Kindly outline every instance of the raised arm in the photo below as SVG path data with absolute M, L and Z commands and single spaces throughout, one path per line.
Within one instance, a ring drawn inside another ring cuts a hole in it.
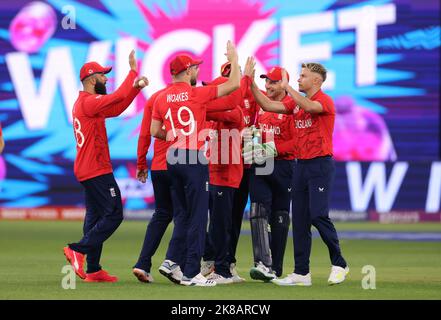
M 227 96 L 226 96 L 209 101 L 206 105 L 206 109 L 207 113 L 210 112 L 217 112 L 231 110 L 235 108 L 236 106 L 240 104 L 242 97 L 242 92 L 239 90 L 235 90 L 235 91 Z
M 115 117 L 119 116 L 121 114 L 127 109 L 138 94 L 140 90 L 147 86 L 148 84 L 148 80 L 147 78 L 143 76 L 136 80 L 134 84 L 126 98 L 121 102 L 111 106 L 111 108 L 105 110 L 103 113 L 106 118 Z M 140 81 L 143 80 L 143 82 Z
M 222 122 L 228 124 L 236 125 L 239 126 L 243 118 L 243 115 L 238 107 L 235 107 L 235 109 L 224 112 L 207 112 L 206 115 L 206 120 L 210 120 L 218 122 Z
M 131 70 L 122 84 L 118 88 L 116 91 L 111 94 L 103 95 L 91 95 L 86 98 L 87 107 L 84 111 L 87 115 L 91 117 L 104 112 L 110 109 L 116 104 L 122 103 L 129 94 L 132 89 L 132 84 L 136 78 L 137 74 L 136 72 Z
M 278 113 L 288 113 L 284 106 L 281 102 L 271 100 L 262 93 L 258 87 L 254 80 L 255 74 L 255 61 L 253 57 L 249 57 L 247 60 L 244 73 L 245 76 L 251 78 L 246 80 L 250 86 L 251 91 L 257 104 L 265 111 L 273 112 Z
M 139 82 L 142 79 L 136 80 L 137 74 L 137 63 L 134 55 L 135 53 L 133 49 L 129 56 L 129 64 L 131 69 L 122 84 L 118 87 L 114 93 L 106 95 L 94 95 L 87 98 L 88 109 L 84 112 L 89 116 L 93 116 L 97 114 L 107 114 L 113 115 L 122 113 L 130 104 L 134 98 L 144 86 L 148 84 L 145 78 L 145 85 L 141 86 Z
M 230 75 L 228 81 L 224 83 L 217 86 L 217 96 L 220 97 L 224 96 L 230 93 L 239 88 L 241 75 L 240 74 L 240 70 L 238 62 L 238 55 L 235 47 L 231 41 L 227 41 L 227 51 L 226 55 L 228 60 L 231 64 L 231 70 Z
M 251 86 L 251 90 L 256 101 L 259 106 L 265 111 L 277 113 L 287 114 L 288 112 L 283 103 L 279 101 L 273 101 L 263 94 L 257 86 L 254 80 Z
M 319 113 L 323 112 L 323 106 L 317 101 L 313 101 L 305 97 L 298 92 L 289 85 L 287 78 L 286 70 L 284 68 L 282 71 L 282 81 L 281 85 L 283 89 L 285 89 L 288 93 L 294 100 L 299 107 L 305 111 L 309 113 Z

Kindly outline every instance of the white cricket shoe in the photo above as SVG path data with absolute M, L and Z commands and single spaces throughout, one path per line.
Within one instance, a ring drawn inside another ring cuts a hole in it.
M 328 284 L 331 285 L 338 284 L 344 281 L 346 277 L 346 276 L 349 272 L 349 267 L 347 266 L 344 268 L 337 266 L 332 266 L 330 275 L 328 279 Z
M 252 279 L 257 280 L 261 280 L 267 282 L 272 280 L 276 278 L 276 276 L 271 269 L 271 268 L 266 267 L 262 262 L 258 262 L 256 266 L 250 269 L 250 275 Z
M 165 260 L 159 268 L 159 272 L 173 282 L 173 283 L 180 284 L 182 277 L 183 279 L 183 274 L 178 264 L 170 260 Z
M 240 277 L 240 276 L 237 271 L 235 263 L 231 263 L 230 266 L 230 271 L 233 277 L 232 278 L 234 283 L 239 283 L 247 281 L 245 279 L 245 278 Z
M 215 262 L 213 261 L 205 261 L 203 260 L 201 264 L 201 268 L 200 273 L 205 277 L 206 277 L 213 272 L 214 272 L 215 266 Z
M 282 279 L 274 279 L 273 278 L 272 283 L 282 286 L 310 286 L 312 285 L 311 274 L 309 273 L 305 275 L 295 274 L 297 273 L 293 273 L 288 275 L 286 275 L 288 276 Z
M 183 276 L 181 281 L 180 282 L 181 285 L 188 286 L 193 286 L 212 287 L 217 285 L 216 281 L 212 280 L 210 280 L 205 277 L 200 273 L 199 274 L 192 278 L 191 279 L 184 276 Z
M 216 284 L 232 284 L 233 282 L 233 277 L 225 277 L 221 275 L 216 273 L 217 272 L 212 272 L 207 278 L 208 280 L 212 280 L 216 282 Z

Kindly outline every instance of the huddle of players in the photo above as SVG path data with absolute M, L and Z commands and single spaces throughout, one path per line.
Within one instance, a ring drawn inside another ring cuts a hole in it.
M 137 179 L 145 184 L 148 174 L 146 159 L 152 136 L 156 138 L 151 168 L 151 176 L 155 197 L 155 211 L 148 226 L 140 256 L 132 272 L 142 282 L 152 282 L 151 269 L 151 260 L 169 223 L 174 220 L 174 228 L 165 259 L 159 268 L 159 272 L 175 283 L 192 286 L 211 286 L 245 281 L 237 273 L 235 256 L 244 211 L 249 194 L 251 202 L 250 218 L 254 259 L 254 266 L 250 271 L 251 278 L 257 280 L 272 281 L 280 285 L 302 284 L 297 281 L 276 281 L 282 274 L 283 260 L 290 222 L 289 217 L 294 164 L 298 154 L 294 117 L 290 114 L 267 112 L 256 102 L 256 86 L 254 82 L 254 58 L 248 58 L 242 76 L 238 62 L 237 53 L 233 45 L 228 41 L 226 54 L 228 61 L 221 68 L 221 76 L 201 87 L 196 86 L 201 61 L 186 55 L 176 56 L 169 65 L 173 80 L 168 86 L 151 96 L 145 108 L 138 144 Z M 277 101 L 286 105 L 295 104 L 294 100 L 281 85 L 283 76 L 289 81 L 289 75 L 279 67 L 274 67 L 266 74 L 259 76 L 266 81 L 264 95 L 272 101 Z M 258 171 L 267 168 L 267 162 L 272 162 L 271 170 L 263 174 Z M 308 280 L 300 279 L 302 283 L 308 285 Z
M 250 216 L 254 261 L 250 274 L 253 279 L 269 281 L 279 285 L 312 285 L 309 264 L 311 248 L 311 224 L 316 227 L 328 248 L 332 266 L 328 282 L 333 285 L 344 281 L 349 269 L 341 253 L 337 233 L 329 217 L 329 202 L 335 169 L 332 157 L 332 135 L 335 117 L 335 109 L 331 98 L 321 91 L 321 85 L 326 79 L 326 70 L 317 63 L 303 64 L 298 84 L 305 97 L 290 86 L 287 72 L 277 66 L 261 77 L 266 79 L 266 93 L 261 92 L 254 81 L 254 59 L 248 57 L 242 77 L 236 50 L 232 42 L 227 42 L 227 63 L 222 66 L 222 76 L 201 87 L 196 86 L 201 61 L 185 55 L 176 56 L 169 65 L 173 83 L 151 96 L 145 108 L 138 145 L 137 178 L 144 183 L 148 176 L 146 157 L 152 136 L 156 138 L 151 172 L 156 208 L 146 232 L 141 254 L 132 272 L 141 282 L 151 282 L 151 258 L 155 252 L 169 223 L 173 220 L 174 228 L 165 259 L 158 271 L 173 282 L 189 286 L 209 286 L 245 281 L 236 273 L 236 250 L 244 211 L 249 195 L 251 200 Z M 107 118 L 119 116 L 148 83 L 148 78 L 138 76 L 136 59 L 133 50 L 129 56 L 130 70 L 122 84 L 111 95 L 106 92 L 107 74 L 113 68 L 100 66 L 97 62 L 86 62 L 79 72 L 83 87 L 72 109 L 73 127 L 77 152 L 74 164 L 74 174 L 84 188 L 86 209 L 82 239 L 63 248 L 64 255 L 79 277 L 88 282 L 115 282 L 119 279 L 101 268 L 100 261 L 104 242 L 114 233 L 123 220 L 123 208 L 120 190 L 113 174 L 105 122 Z M 289 225 L 290 200 L 292 204 L 294 257 L 294 273 L 280 279 Z M 208 212 L 211 217 L 207 233 Z

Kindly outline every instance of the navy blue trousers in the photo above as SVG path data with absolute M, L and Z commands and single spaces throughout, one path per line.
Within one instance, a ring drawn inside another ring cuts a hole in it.
M 172 244 L 169 247 L 167 254 L 167 259 L 173 260 L 172 258 L 179 261 L 183 246 L 186 245 L 185 262 L 180 265 L 186 278 L 192 278 L 200 272 L 200 262 L 204 252 L 206 231 L 207 226 L 209 197 L 208 188 L 209 175 L 208 166 L 205 158 L 205 163 L 199 162 L 192 164 L 188 163 L 189 158 L 198 159 L 198 151 L 186 151 L 178 150 L 185 153 L 178 163 L 172 164 L 168 161 L 167 166 L 169 172 L 173 187 L 176 193 L 176 199 L 181 210 L 174 210 L 174 228 L 172 240 L 181 239 L 186 239 L 179 244 L 178 249 L 170 247 L 177 247 Z M 169 149 L 169 153 L 177 155 L 178 151 L 176 149 Z
M 262 203 L 269 214 L 268 221 L 270 223 L 275 220 L 273 216 L 276 212 L 283 211 L 288 212 L 288 227 L 289 225 L 289 215 L 291 199 L 291 189 L 293 170 L 293 160 L 274 160 L 274 171 L 269 175 L 255 175 L 256 165 L 251 166 L 253 170 L 250 176 L 250 198 L 252 203 Z M 271 241 L 274 238 L 286 237 L 286 235 L 279 235 L 278 232 L 282 232 L 286 234 L 287 231 L 283 231 L 278 228 L 272 228 L 270 242 L 273 266 L 271 266 L 278 276 L 282 274 L 283 266 L 283 260 L 285 251 L 286 243 L 281 245 L 279 241 Z
M 210 196 L 209 201 L 210 221 L 206 240 L 206 244 L 204 256 L 204 260 L 215 260 L 215 272 L 225 277 L 231 277 L 229 257 L 230 243 L 232 228 L 232 215 L 233 201 L 236 189 L 231 187 L 223 186 L 210 185 Z
M 155 170 L 151 172 L 151 178 L 154 192 L 155 204 L 155 210 L 146 230 L 144 241 L 140 255 L 135 267 L 150 272 L 152 263 L 151 258 L 155 253 L 168 226 L 173 218 L 173 191 L 170 178 L 167 170 Z
M 335 173 L 335 165 L 333 159 L 329 157 L 320 157 L 309 160 L 297 160 L 294 166 L 293 183 L 292 202 L 293 236 L 295 267 L 294 272 L 303 275 L 309 273 L 309 261 L 311 250 L 311 225 L 316 227 L 322 239 L 328 247 L 330 258 L 333 265 L 342 267 L 346 267 L 346 262 L 342 256 L 337 233 L 333 224 L 329 217 L 329 206 L 331 191 Z
M 86 180 L 81 182 L 85 190 L 85 195 L 86 213 L 83 228 L 83 238 L 77 243 L 72 243 L 68 246 L 73 250 L 87 255 L 87 273 L 92 273 L 101 270 L 100 259 L 104 241 L 108 239 L 120 225 L 123 220 L 123 209 L 120 190 L 114 178 L 113 174 L 106 174 Z
M 230 248 L 228 257 L 229 263 L 236 263 L 236 252 L 242 224 L 244 211 L 248 201 L 249 191 L 249 180 L 251 168 L 243 170 L 243 176 L 239 188 L 235 189 L 233 202 L 232 215 L 232 226 L 230 240 Z

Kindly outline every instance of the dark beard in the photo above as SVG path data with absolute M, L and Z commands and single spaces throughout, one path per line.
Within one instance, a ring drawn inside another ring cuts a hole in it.
M 98 81 L 97 81 L 94 87 L 96 93 L 102 95 L 106 95 L 107 93 L 105 84 Z
M 191 86 L 196 86 L 197 82 L 197 80 L 196 79 L 192 79 L 190 80 Z

